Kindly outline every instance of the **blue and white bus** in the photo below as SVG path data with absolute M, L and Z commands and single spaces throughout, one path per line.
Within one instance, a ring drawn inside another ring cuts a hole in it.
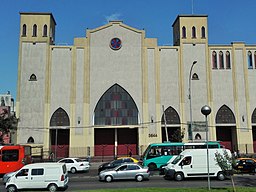
M 198 143 L 194 142 L 189 143 L 175 142 L 168 142 L 164 143 L 154 143 L 150 144 L 144 152 L 142 158 L 143 167 L 144 166 L 148 166 L 150 170 L 153 170 L 158 169 L 167 164 L 168 161 L 174 156 L 176 156 L 180 154 L 183 150 L 188 149 L 200 149 L 207 148 L 207 143 L 205 142 Z M 211 141 L 209 142 L 208 143 L 208 148 L 222 148 L 222 147 L 220 143 L 216 141 Z

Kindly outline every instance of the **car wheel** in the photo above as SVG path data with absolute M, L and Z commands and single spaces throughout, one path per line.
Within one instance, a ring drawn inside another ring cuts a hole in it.
M 143 176 L 141 175 L 137 175 L 136 177 L 136 181 L 140 182 L 143 181 Z
M 150 171 L 156 170 L 157 168 L 156 164 L 154 163 L 150 163 L 148 166 Z
M 217 179 L 221 181 L 225 180 L 226 177 L 224 173 L 222 172 L 218 172 L 217 177 Z
M 184 176 L 182 172 L 177 172 L 179 173 L 175 173 L 174 178 L 176 181 L 182 181 L 184 178 Z
M 48 187 L 49 192 L 53 192 L 57 191 L 57 186 L 54 184 L 50 184 Z
M 72 167 L 70 170 L 72 174 L 76 173 L 76 171 L 77 171 L 75 167 Z
M 113 180 L 112 176 L 109 175 L 105 177 L 105 181 L 107 182 L 111 182 Z
M 16 192 L 17 190 L 16 186 L 12 185 L 9 185 L 7 188 L 7 192 Z

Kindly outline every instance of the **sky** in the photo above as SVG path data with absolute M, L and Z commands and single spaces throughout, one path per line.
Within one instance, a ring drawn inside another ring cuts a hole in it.
M 0 9 L 1 26 L 0 35 L 0 63 L 1 69 L 0 90 L 0 94 L 5 94 L 9 91 L 15 101 L 16 99 L 16 93 L 18 70 L 18 53 L 20 12 L 43 12 L 52 13 L 57 24 L 56 28 L 55 41 L 56 44 L 73 45 L 73 41 L 75 37 L 86 37 L 86 29 L 93 29 L 101 26 L 107 24 L 109 20 L 122 20 L 124 24 L 139 29 L 144 29 L 146 33 L 146 38 L 158 38 L 158 46 L 165 45 L 173 45 L 172 32 L 172 25 L 178 15 L 187 14 L 199 14 L 208 15 L 208 39 L 210 45 L 229 45 L 233 42 L 243 42 L 249 45 L 256 45 L 256 0 L 1 0 Z

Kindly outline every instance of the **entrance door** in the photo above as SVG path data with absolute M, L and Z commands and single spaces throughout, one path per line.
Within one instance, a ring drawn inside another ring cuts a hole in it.
M 123 156 L 128 156 L 131 151 L 132 155 L 138 155 L 137 147 L 138 145 L 138 129 L 136 128 L 132 129 L 126 128 L 117 128 L 119 129 L 111 128 L 98 128 L 100 129 L 95 129 L 95 139 L 94 137 L 95 143 L 95 150 L 94 152 L 95 156 L 116 156 L 114 155 Z
M 117 132 L 117 145 L 118 143 L 117 150 L 117 155 L 121 156 L 129 156 L 130 151 L 132 155 L 137 155 L 137 153 L 138 129 L 136 128 L 131 129 L 127 128 L 125 129 L 118 129 Z
M 115 140 L 115 129 L 111 128 L 98 128 L 100 129 L 95 129 L 94 139 L 95 143 L 95 148 L 94 152 L 95 156 L 114 156 L 114 152 L 115 144 L 114 146 Z

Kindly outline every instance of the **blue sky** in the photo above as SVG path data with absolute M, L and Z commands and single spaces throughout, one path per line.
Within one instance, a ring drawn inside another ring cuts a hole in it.
M 172 25 L 178 14 L 203 14 L 208 15 L 208 26 L 209 44 L 229 45 L 233 42 L 241 41 L 251 45 L 256 45 L 256 0 L 1 0 L 0 13 L 1 22 L 0 39 L 0 63 L 1 69 L 0 94 L 5 94 L 9 90 L 16 101 L 17 72 L 18 64 L 19 20 L 20 22 L 19 12 L 50 12 L 53 14 L 57 24 L 56 29 L 56 36 L 55 43 L 72 45 L 74 37 L 85 37 L 86 28 L 92 29 L 105 24 L 110 20 L 121 20 L 126 24 L 132 27 L 140 29 L 145 29 L 147 38 L 158 38 L 158 45 L 173 45 L 172 34 Z

